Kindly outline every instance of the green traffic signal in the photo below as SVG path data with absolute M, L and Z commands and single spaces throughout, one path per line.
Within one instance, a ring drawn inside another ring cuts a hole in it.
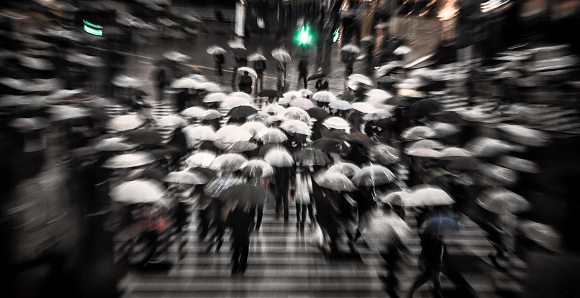
M 313 33 L 310 29 L 310 28 L 306 26 L 302 26 L 297 32 L 296 37 L 295 35 L 295 40 L 298 44 L 303 46 L 307 46 L 311 44 L 313 40 Z
M 340 34 L 339 32 L 340 28 L 338 28 L 334 31 L 333 36 L 333 42 L 336 42 L 338 39 Z

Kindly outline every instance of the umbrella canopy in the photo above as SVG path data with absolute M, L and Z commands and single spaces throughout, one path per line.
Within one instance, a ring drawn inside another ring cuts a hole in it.
M 426 126 L 415 126 L 405 129 L 401 134 L 401 138 L 407 141 L 415 141 L 423 139 L 432 138 L 436 136 L 436 134 L 434 130 Z
M 330 128 L 344 130 L 349 131 L 350 129 L 350 125 L 347 121 L 342 118 L 338 117 L 329 117 L 323 121 L 323 126 Z
M 440 158 L 442 153 L 436 150 L 425 148 L 417 148 L 419 149 L 409 150 L 405 150 L 405 153 L 410 156 L 426 158 Z
M 354 109 L 362 113 L 373 113 L 377 112 L 377 109 L 368 103 L 362 102 L 357 102 L 352 104 L 353 109 Z
M 442 110 L 441 104 L 440 104 L 434 100 L 430 99 L 423 99 L 411 105 L 409 109 L 409 116 L 414 119 L 418 119 L 429 116 L 438 112 Z
M 348 177 L 349 178 L 351 178 L 360 172 L 361 170 L 359 167 L 352 163 L 346 162 L 341 162 L 335 164 L 328 168 L 328 172 L 334 173 L 332 172 L 334 172 L 342 174 Z
M 463 157 L 470 157 L 471 155 L 472 154 L 468 151 L 462 148 L 454 147 L 449 147 L 440 151 L 441 154 L 439 158 L 444 159 L 453 159 Z
M 113 118 L 106 123 L 106 128 L 113 131 L 121 132 L 128 131 L 136 129 L 140 127 L 146 123 L 146 119 L 136 114 L 131 114 L 129 115 L 123 115 Z
M 397 192 L 392 192 L 386 195 L 379 198 L 380 202 L 384 203 L 382 204 L 387 204 L 397 206 L 406 206 L 410 196 L 410 193 L 406 191 L 395 191 Z
M 390 165 L 395 163 L 399 161 L 399 151 L 394 148 L 384 144 L 378 144 L 371 147 L 369 151 L 369 159 L 374 162 L 377 162 L 383 165 Z
M 440 142 L 438 141 L 432 140 L 428 140 L 424 139 L 426 140 L 420 140 L 412 143 L 406 146 L 405 150 L 408 151 L 412 151 L 418 149 L 429 149 L 440 150 L 445 148 L 446 146 Z
M 495 165 L 491 164 L 480 164 L 477 169 L 480 174 L 485 178 L 484 183 L 494 186 L 507 186 L 512 185 L 518 180 L 518 176 L 516 172 L 510 169 Z
M 555 252 L 560 252 L 562 248 L 562 237 L 558 231 L 552 227 L 548 225 L 536 222 L 530 221 L 525 221 L 519 225 L 519 228 L 526 237 L 542 247 Z
M 491 212 L 501 214 L 507 214 L 511 213 L 515 214 L 531 210 L 532 205 L 528 201 L 521 196 L 504 188 L 499 187 L 497 188 L 492 188 L 484 190 L 478 197 L 476 201 L 479 206 Z
M 429 185 L 421 185 L 414 188 L 410 193 L 408 203 L 409 201 L 410 206 L 435 206 L 450 205 L 455 203 L 455 202 L 448 193 L 441 189 L 437 187 Z
M 375 186 L 384 185 L 393 182 L 396 178 L 394 174 L 387 168 L 383 166 L 377 165 L 370 165 L 372 166 L 363 167 L 352 179 L 353 183 L 358 186 Z
M 132 204 L 147 203 L 155 203 L 160 201 L 164 198 L 166 191 L 162 184 L 153 180 L 140 179 L 122 183 L 111 190 L 109 194 L 113 200 L 120 202 Z
M 181 111 L 181 115 L 182 115 L 188 118 L 194 118 L 201 119 L 205 114 L 206 110 L 202 107 L 191 107 Z
M 392 113 L 385 109 L 377 109 L 375 112 L 369 113 L 363 116 L 363 120 L 366 121 L 373 121 L 387 119 L 392 117 L 393 115 Z
M 455 134 L 461 131 L 461 129 L 456 125 L 448 123 L 440 122 L 433 122 L 427 125 L 436 132 L 436 137 L 440 138 L 450 136 Z
M 349 148 L 346 143 L 342 140 L 340 140 L 332 138 L 320 138 L 312 143 L 311 145 L 314 149 L 315 148 L 319 149 L 325 152 L 332 153 L 337 153 L 341 154 L 343 153 L 347 153 L 350 151 Z
M 230 109 L 239 106 L 249 106 L 252 104 L 245 98 L 239 97 L 230 95 L 230 96 L 224 99 L 220 105 L 221 108 Z
M 258 111 L 257 109 L 251 106 L 236 106 L 231 109 L 226 116 L 228 116 L 233 119 L 236 119 L 245 118 L 249 116 L 257 113 Z
M 540 170 L 538 166 L 535 162 L 519 158 L 512 156 L 505 155 L 498 158 L 494 161 L 496 164 L 512 170 L 528 173 L 540 173 Z
M 500 155 L 512 151 L 518 151 L 522 148 L 510 144 L 504 141 L 489 138 L 485 137 L 479 137 L 470 141 L 465 145 L 465 149 L 471 152 L 473 156 L 478 157 L 492 157 Z
M 505 137 L 510 141 L 523 145 L 536 147 L 545 145 L 549 139 L 549 137 L 546 133 L 519 125 L 507 124 L 501 124 L 496 127 L 505 133 Z
M 187 126 L 187 120 L 177 115 L 174 114 L 161 117 L 158 121 L 156 121 L 157 126 L 162 127 L 183 127 Z
M 315 105 L 309 99 L 303 98 L 298 98 L 293 100 L 288 104 L 292 107 L 296 107 L 300 108 L 304 110 L 307 110 L 314 107 Z
M 263 54 L 259 53 L 253 53 L 248 57 L 248 61 L 266 61 L 267 59 Z
M 125 75 L 117 75 L 111 82 L 112 84 L 119 87 L 128 88 L 140 89 L 143 85 L 141 81 L 141 80 L 134 78 L 129 77 Z
M 325 110 L 325 109 L 317 107 L 316 107 L 309 109 L 307 112 L 310 116 L 311 117 L 319 121 L 324 119 L 328 117 L 329 115 L 328 111 Z
M 248 132 L 253 136 L 255 137 L 258 133 L 259 132 L 267 129 L 266 125 L 260 122 L 247 122 L 240 126 L 240 127 Z
M 215 158 L 210 165 L 210 168 L 223 173 L 231 173 L 241 169 L 243 164 L 248 160 L 242 155 L 237 153 L 226 153 Z
M 290 107 L 286 109 L 287 110 L 283 113 L 283 117 L 290 120 L 290 119 L 299 120 L 305 122 L 305 123 L 309 123 L 310 117 L 308 113 L 304 110 L 300 108 L 296 107 Z
M 280 128 L 290 133 L 296 133 L 306 135 L 311 135 L 311 130 L 308 124 L 304 123 L 303 121 L 297 120 L 285 120 L 280 126 Z
M 185 160 L 185 164 L 189 167 L 209 167 L 211 163 L 216 157 L 218 155 L 212 151 L 202 150 L 192 155 Z
M 261 90 L 258 96 L 263 97 L 281 97 L 282 95 L 283 94 L 279 91 L 271 89 L 264 89 L 266 90 Z
M 209 92 L 219 92 L 221 91 L 221 87 L 216 83 L 212 82 L 203 82 L 205 83 L 201 83 L 197 89 L 201 89 L 205 90 Z
M 140 144 L 130 143 L 126 143 L 127 138 L 116 137 L 112 137 L 114 138 L 109 138 L 103 139 L 99 141 L 94 145 L 94 149 L 98 151 L 118 152 L 123 151 L 131 150 L 137 148 Z
M 186 62 L 192 59 L 191 58 L 191 57 L 187 55 L 185 55 L 176 51 L 167 51 L 162 54 L 163 57 L 169 60 L 177 62 Z
M 103 167 L 111 169 L 120 169 L 138 167 L 151 164 L 155 162 L 156 158 L 151 154 L 147 152 L 134 152 L 132 153 L 127 153 L 120 155 L 115 156 L 108 159 L 104 162 Z
M 301 89 L 297 91 L 300 95 L 300 97 L 305 97 L 303 98 L 309 97 L 313 95 L 313 92 L 307 89 Z
M 232 187 L 226 190 L 221 194 L 221 198 L 223 201 L 233 205 L 238 206 L 238 208 L 248 209 L 252 206 L 263 206 L 266 200 L 274 198 L 267 188 L 261 186 L 257 186 L 246 184 L 239 184 Z
M 453 234 L 458 232 L 461 228 L 458 218 L 456 216 L 443 214 L 437 214 L 427 218 L 424 222 L 419 229 L 419 233 L 424 234 L 441 236 Z
M 344 45 L 341 49 L 341 51 L 346 52 L 357 54 L 361 51 L 359 47 L 353 44 L 346 44 L 348 45 Z
M 205 120 L 209 120 L 218 119 L 222 118 L 222 115 L 218 110 L 212 109 L 208 110 L 207 110 L 201 119 Z
M 288 150 L 279 146 L 278 148 L 273 148 L 270 150 L 268 150 L 264 157 L 264 160 L 271 165 L 277 167 L 292 167 L 294 164 L 294 160 L 292 156 Z
M 209 183 L 204 187 L 204 191 L 206 195 L 212 198 L 219 198 L 224 191 L 240 183 L 238 179 L 234 179 L 230 177 L 221 177 L 216 179 L 215 179 Z
M 182 89 L 202 89 L 201 87 L 204 82 L 202 82 L 198 80 L 190 78 L 182 78 L 175 80 L 170 86 L 171 88 Z
M 280 114 L 275 114 L 277 115 L 272 115 L 267 117 L 264 121 L 265 124 L 268 125 L 272 126 L 273 125 L 277 125 L 281 124 L 276 122 L 283 122 L 288 120 L 287 118 Z
M 375 72 L 375 77 L 378 78 L 382 77 L 390 73 L 394 70 L 402 68 L 404 66 L 402 62 L 400 61 L 392 61 L 388 63 L 388 64 L 380 66 Z
M 275 115 L 282 114 L 287 110 L 283 107 L 283 106 L 275 104 L 273 104 L 262 108 L 262 112 Z
M 323 171 L 318 173 L 314 176 L 314 180 L 319 186 L 330 189 L 336 191 L 352 191 L 357 190 L 355 186 L 348 177 L 340 173 L 334 172 Z
M 217 93 L 210 93 L 205 96 L 202 101 L 205 103 L 220 102 L 224 101 L 224 100 L 229 96 L 225 94 L 220 92 L 215 92 Z
M 208 47 L 206 51 L 207 51 L 208 54 L 212 55 L 225 54 L 226 52 L 226 50 L 221 47 L 220 47 L 216 45 L 211 45 L 213 46 Z
M 329 103 L 329 107 L 333 109 L 340 110 L 349 110 L 353 108 L 353 107 L 348 101 L 342 100 L 337 100 Z
M 216 139 L 224 143 L 232 143 L 242 141 L 249 141 L 252 137 L 252 135 L 244 129 L 239 126 L 233 125 L 228 125 L 219 129 L 216 133 Z
M 297 165 L 308 166 L 320 165 L 324 165 L 329 164 L 330 160 L 325 152 L 321 151 L 320 149 L 312 148 L 303 148 L 294 152 L 294 158 Z
M 384 103 L 390 98 L 394 96 L 388 92 L 384 90 L 378 89 L 371 89 L 365 92 L 366 98 L 365 100 L 370 103 Z
M 213 128 L 214 127 L 208 126 L 187 126 L 182 131 L 185 135 L 188 143 L 188 147 L 192 148 L 196 144 L 202 141 L 213 141 L 217 139 L 216 133 Z
M 328 75 L 324 73 L 318 73 L 313 75 L 312 75 L 307 78 L 307 81 L 316 80 L 326 76 Z
M 332 102 L 337 100 L 337 97 L 332 92 L 326 91 L 319 91 L 315 93 L 314 93 L 312 97 L 315 100 L 319 102 Z
M 276 49 L 273 49 L 271 53 L 273 58 L 279 61 L 283 62 L 287 62 L 291 61 L 291 57 L 289 53 L 285 50 L 280 48 Z
M 355 90 L 358 88 L 359 84 L 361 84 L 369 86 L 373 86 L 373 80 L 368 77 L 361 74 L 352 74 L 348 77 L 347 82 L 347 87 L 351 89 Z
M 244 72 L 249 72 L 247 73 L 255 79 L 257 78 L 257 74 L 255 70 L 249 67 L 239 67 L 237 70 L 238 73 L 240 74 L 244 74 Z
M 163 140 L 161 136 L 158 131 L 151 129 L 141 129 L 137 130 L 133 130 L 124 134 L 129 142 L 137 143 L 137 144 L 153 146 L 161 145 Z
M 258 140 L 264 143 L 280 143 L 284 142 L 289 139 L 288 138 L 284 132 L 277 128 L 268 128 L 266 129 L 258 132 L 257 136 L 256 134 Z
M 245 176 L 250 177 L 257 178 L 255 177 L 263 178 L 272 176 L 274 173 L 274 168 L 270 164 L 265 161 L 261 159 L 255 158 L 257 159 L 252 159 L 243 164 L 241 170 Z
M 185 170 L 185 171 L 172 172 L 167 175 L 163 180 L 165 182 L 179 184 L 195 185 L 206 184 L 210 181 L 205 175 Z
M 240 153 L 245 152 L 252 151 L 258 148 L 259 147 L 257 143 L 252 141 L 239 141 L 232 143 L 222 143 L 219 141 L 214 141 L 214 144 L 219 148 L 223 150 L 228 153 Z
M 253 97 L 249 94 L 242 92 L 233 92 L 228 95 L 231 97 L 240 97 L 246 99 L 248 103 L 253 103 L 254 101 Z
M 301 93 L 298 91 L 289 91 L 285 93 L 282 94 L 283 98 L 279 100 L 279 103 L 282 104 L 287 104 L 296 98 L 300 98 L 303 97 Z

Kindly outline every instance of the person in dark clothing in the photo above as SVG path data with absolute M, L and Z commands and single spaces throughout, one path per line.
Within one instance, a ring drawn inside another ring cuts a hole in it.
M 177 102 L 177 112 L 180 112 L 186 109 L 189 101 L 190 99 L 190 95 L 187 89 L 183 89 L 177 94 L 176 98 Z
M 276 220 L 279 220 L 280 214 L 280 209 L 283 204 L 284 212 L 284 222 L 288 224 L 289 220 L 288 193 L 290 184 L 290 180 L 292 168 L 288 167 L 275 167 L 275 203 L 276 201 L 275 210 L 275 216 Z
M 300 81 L 302 80 L 304 85 L 304 89 L 308 88 L 307 87 L 308 67 L 308 59 L 305 57 L 303 57 L 300 61 L 298 65 L 298 70 L 299 74 L 298 79 L 298 83 L 297 88 L 300 89 Z
M 227 219 L 227 224 L 231 229 L 232 248 L 233 252 L 232 259 L 232 276 L 238 274 L 244 275 L 247 265 L 247 260 L 249 252 L 250 234 L 254 224 L 254 212 L 250 211 L 255 209 L 255 206 L 250 206 L 252 205 L 247 203 L 241 204 L 234 207 L 230 212 Z
M 254 61 L 253 67 L 255 70 L 257 74 L 256 84 L 255 93 L 257 94 L 261 91 L 263 90 L 263 79 L 264 71 L 265 71 L 267 67 L 265 61 L 261 60 L 256 60 L 258 61 Z
M 238 68 L 242 67 L 247 66 L 247 58 L 245 57 L 238 56 L 234 56 L 235 65 L 234 66 L 232 77 L 232 88 L 235 88 L 235 84 L 237 77 L 237 72 Z
M 345 78 L 349 76 L 353 73 L 353 70 L 355 58 L 354 54 L 350 52 L 343 52 L 341 58 L 342 62 L 345 63 Z
M 285 84 L 286 76 L 286 68 L 287 64 L 286 62 L 278 61 L 277 66 L 277 90 L 281 92 L 285 90 L 286 86 Z
M 348 120 L 351 125 L 351 132 L 360 132 L 363 119 L 363 114 L 360 112 L 356 110 L 349 116 Z
M 329 85 L 327 79 L 326 81 L 326 76 L 324 76 L 317 80 L 315 87 L 317 91 L 328 91 L 329 89 Z
M 223 66 L 225 63 L 225 56 L 222 54 L 216 54 L 218 55 L 214 55 L 214 58 L 216 70 L 216 75 L 222 76 L 223 74 Z
M 246 71 L 242 77 L 241 76 L 240 81 L 238 85 L 239 89 L 239 91 L 241 91 L 248 94 L 251 94 L 252 90 L 252 85 L 253 83 L 251 77 L 250 77 L 248 72 Z
M 153 72 L 153 80 L 155 83 L 156 100 L 161 101 L 163 98 L 163 92 L 165 89 L 169 84 L 169 80 L 167 75 L 166 70 L 157 63 L 156 67 Z

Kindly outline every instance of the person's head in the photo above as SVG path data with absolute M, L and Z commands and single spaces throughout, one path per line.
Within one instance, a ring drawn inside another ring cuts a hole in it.
M 248 71 L 244 71 L 244 75 L 246 76 L 250 74 L 249 73 Z
M 275 97 L 271 96 L 269 98 L 268 96 L 268 101 L 269 103 L 273 103 L 275 101 Z

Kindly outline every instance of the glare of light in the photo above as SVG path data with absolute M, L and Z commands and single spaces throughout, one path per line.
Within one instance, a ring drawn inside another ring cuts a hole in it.
M 308 44 L 309 40 L 309 29 L 304 27 L 303 26 L 299 35 L 299 42 L 302 44 Z
M 94 29 L 90 27 L 85 24 L 84 27 L 84 31 L 90 34 L 98 36 L 102 36 L 102 30 L 100 30 Z
M 446 2 L 444 6 L 438 13 L 438 18 L 441 20 L 448 20 L 454 17 L 458 14 L 458 9 L 455 5 L 455 0 L 446 1 Z
M 104 28 L 103 27 L 99 25 L 93 24 L 85 20 L 83 20 L 83 23 L 88 26 L 100 29 Z
M 333 36 L 333 42 L 336 42 L 338 40 L 339 36 L 339 29 L 341 28 L 338 28 L 334 31 Z

